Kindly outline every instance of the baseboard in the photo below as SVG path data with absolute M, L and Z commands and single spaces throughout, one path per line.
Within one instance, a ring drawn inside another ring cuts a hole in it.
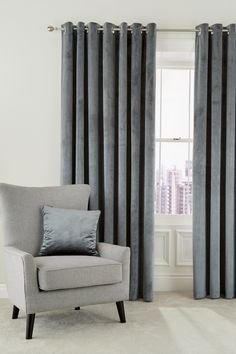
M 192 291 L 193 289 L 193 278 L 192 276 L 184 275 L 159 275 L 154 277 L 154 291 L 160 292 L 167 291 Z
M 0 284 L 0 298 L 8 298 L 7 290 L 6 285 L 7 284 Z

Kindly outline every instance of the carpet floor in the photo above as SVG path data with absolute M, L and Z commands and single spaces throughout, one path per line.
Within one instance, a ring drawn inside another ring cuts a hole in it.
M 115 304 L 100 305 L 85 307 L 78 311 L 71 309 L 37 314 L 35 320 L 34 335 L 32 340 L 25 341 L 25 314 L 20 312 L 19 319 L 11 320 L 11 305 L 7 299 L 0 299 L 0 353 L 47 354 L 67 354 L 73 353 L 86 354 L 214 354 L 227 354 L 236 353 L 236 300 L 212 300 L 206 299 L 197 301 L 192 299 L 191 294 L 181 293 L 157 293 L 154 303 L 134 302 L 125 302 L 127 323 L 123 324 L 119 323 Z

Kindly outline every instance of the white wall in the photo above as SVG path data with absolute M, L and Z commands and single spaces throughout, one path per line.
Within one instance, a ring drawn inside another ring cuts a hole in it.
M 10 183 L 30 186 L 59 185 L 60 143 L 60 32 L 49 33 L 45 30 L 48 24 L 59 25 L 64 22 L 81 20 L 86 22 L 93 21 L 101 23 L 108 21 L 118 24 L 122 21 L 147 23 L 152 21 L 157 22 L 159 27 L 186 28 L 191 28 L 202 22 L 216 23 L 221 22 L 226 25 L 231 22 L 236 22 L 236 2 L 232 0 L 218 1 L 209 0 L 205 1 L 182 0 L 178 1 L 154 0 L 137 1 L 131 0 L 101 0 L 97 1 L 67 0 L 1 0 L 0 13 L 0 157 L 0 182 Z M 4 282 L 3 269 L 0 265 L 0 283 Z M 0 258 L 2 258 L 1 247 L 0 245 Z M 2 242 L 2 235 L 0 235 L 0 242 Z

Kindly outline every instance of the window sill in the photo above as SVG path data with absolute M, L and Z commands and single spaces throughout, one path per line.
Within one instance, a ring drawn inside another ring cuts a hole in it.
M 187 225 L 192 226 L 192 215 L 169 215 L 159 214 L 155 214 L 155 226 L 159 226 L 174 225 Z

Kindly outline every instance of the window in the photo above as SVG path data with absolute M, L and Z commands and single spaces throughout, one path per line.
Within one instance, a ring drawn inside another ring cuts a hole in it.
M 163 68 L 157 69 L 157 85 L 156 108 L 156 130 L 155 134 L 156 138 L 155 192 L 155 213 L 159 214 L 182 215 L 192 215 L 192 160 L 193 128 L 193 95 L 194 73 L 193 69 L 189 68 L 176 68 Z

